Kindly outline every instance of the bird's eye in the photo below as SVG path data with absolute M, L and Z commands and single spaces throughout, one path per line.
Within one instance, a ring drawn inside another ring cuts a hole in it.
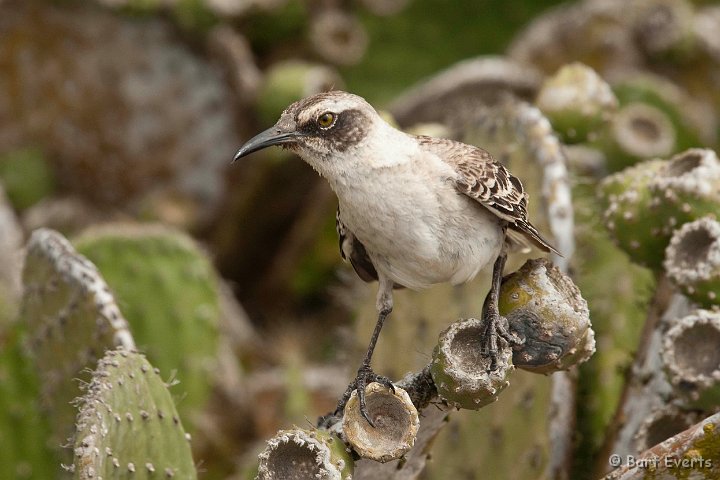
M 325 112 L 318 118 L 317 123 L 321 128 L 326 129 L 330 128 L 334 123 L 336 118 L 335 114 L 329 112 Z

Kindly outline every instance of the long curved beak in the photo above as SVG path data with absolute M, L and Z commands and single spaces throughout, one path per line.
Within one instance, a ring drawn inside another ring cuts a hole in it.
M 260 133 L 245 143 L 237 152 L 233 159 L 233 163 L 245 156 L 270 146 L 292 143 L 299 137 L 303 135 L 295 131 L 289 132 L 282 132 L 276 125 Z

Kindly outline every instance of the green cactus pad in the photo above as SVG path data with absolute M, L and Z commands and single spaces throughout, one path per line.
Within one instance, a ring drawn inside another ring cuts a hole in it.
M 513 347 L 513 363 L 516 367 L 537 373 L 549 373 L 567 369 L 571 366 L 586 361 L 595 350 L 594 333 L 591 327 L 588 307 L 579 290 L 571 280 L 549 261 L 545 259 L 527 260 L 521 269 L 503 279 L 499 301 L 500 313 L 508 319 L 510 330 L 525 340 L 523 344 Z
M 36 372 L 22 351 L 18 326 L 17 324 L 5 331 L 0 331 L 0 446 L 0 478 L 21 480 L 28 479 L 47 479 L 55 477 L 60 467 L 60 458 L 51 450 L 48 442 L 49 432 L 48 417 L 42 414 L 39 403 L 39 384 Z
M 24 210 L 51 194 L 54 190 L 55 184 L 53 173 L 42 152 L 37 149 L 32 148 L 13 151 L 0 155 L 0 179 L 12 204 L 19 210 Z
M 178 408 L 184 417 L 191 418 L 191 413 L 204 405 L 213 383 L 213 372 L 216 365 L 220 308 L 218 279 L 207 256 L 190 237 L 179 231 L 158 225 L 140 224 L 109 224 L 90 229 L 74 240 L 77 249 L 97 265 L 121 304 L 137 342 L 149 359 L 163 371 L 176 371 L 180 385 L 176 391 L 184 396 Z
M 598 188 L 598 197 L 602 204 L 602 209 L 607 209 L 611 203 L 617 201 L 618 197 L 631 189 L 638 190 L 638 195 L 642 196 L 644 192 L 642 190 L 648 188 L 648 184 L 655 176 L 659 170 L 664 165 L 665 160 L 655 159 L 643 162 L 625 169 L 620 172 L 605 177 Z
M 628 169 L 610 177 L 601 184 L 599 191 L 602 201 L 608 205 L 604 215 L 604 223 L 617 245 L 627 252 L 634 262 L 647 266 L 657 271 L 661 269 L 665 251 L 674 230 L 686 223 L 707 216 L 715 219 L 720 211 L 720 162 L 713 150 L 701 149 L 690 149 L 675 156 L 668 161 L 651 160 Z
M 303 430 L 298 428 L 291 430 L 281 430 L 272 438 L 268 440 L 266 448 L 259 456 L 258 480 L 303 480 L 313 478 L 318 478 L 326 480 L 349 480 L 353 477 L 354 463 L 345 444 L 332 434 L 322 430 Z
M 611 118 L 612 114 L 618 107 L 618 102 L 610 86 L 591 68 L 580 63 L 572 63 L 563 67 L 551 77 L 545 81 L 537 97 L 537 106 L 548 118 L 556 131 L 562 135 L 563 140 L 567 143 L 583 142 Z
M 172 397 L 158 371 L 140 354 L 122 350 L 108 352 L 99 362 L 85 395 L 81 398 L 74 443 L 74 477 L 81 480 L 100 479 L 143 479 L 166 478 L 192 479 L 196 477 L 189 441 L 178 416 Z
M 79 395 L 78 380 L 89 380 L 85 370 L 108 350 L 118 346 L 134 348 L 133 339 L 108 287 L 93 264 L 74 250 L 68 241 L 57 232 L 40 228 L 33 233 L 28 244 L 23 274 L 24 291 L 21 309 L 21 319 L 28 334 L 28 346 L 39 374 L 42 406 L 48 411 L 54 434 L 50 444 L 60 447 L 70 435 L 75 411 L 69 403 Z
M 478 319 L 470 318 L 453 323 L 440 334 L 438 343 L 434 350 L 430 371 L 440 397 L 452 407 L 477 410 L 497 400 L 499 395 L 509 384 L 508 377 L 513 368 L 512 361 L 512 350 L 508 347 L 503 347 L 504 343 L 500 341 L 496 370 L 490 371 L 490 359 L 488 354 L 483 354 L 481 341 L 484 330 L 484 322 Z
M 659 212 L 651 207 L 653 200 L 650 190 L 650 184 L 666 166 L 667 162 L 662 160 L 648 160 L 605 178 L 598 188 L 598 195 L 605 208 L 603 223 L 615 243 L 628 254 L 634 262 L 657 270 L 661 268 L 665 248 L 669 240 L 671 231 L 663 227 L 664 222 Z

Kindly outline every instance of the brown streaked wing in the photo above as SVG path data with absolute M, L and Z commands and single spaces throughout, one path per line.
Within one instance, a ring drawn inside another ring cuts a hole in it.
M 508 227 L 521 233 L 536 246 L 546 252 L 551 251 L 560 254 L 537 230 L 527 219 L 527 208 L 528 196 L 518 178 L 514 176 L 488 152 L 483 149 L 451 140 L 420 136 L 418 140 L 423 146 L 453 167 L 458 174 L 454 184 L 460 192 L 477 201 L 500 218 L 508 223 Z

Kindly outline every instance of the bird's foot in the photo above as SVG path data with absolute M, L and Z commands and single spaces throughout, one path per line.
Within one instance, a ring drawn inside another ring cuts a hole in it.
M 365 387 L 372 382 L 376 382 L 381 384 L 390 389 L 395 393 L 395 388 L 390 379 L 384 376 L 378 375 L 374 372 L 368 364 L 363 364 L 359 369 L 356 377 L 348 386 L 337 406 L 335 411 L 335 415 L 342 415 L 343 410 L 353 391 L 357 391 L 361 414 L 374 429 L 375 426 L 368 413 L 365 394 Z
M 489 371 L 495 371 L 498 367 L 498 338 L 502 339 L 509 346 L 521 345 L 525 342 L 519 336 L 509 330 L 507 319 L 496 312 L 489 311 L 484 314 L 485 329 L 482 335 L 481 343 L 482 347 L 482 353 L 490 357 L 490 362 Z

